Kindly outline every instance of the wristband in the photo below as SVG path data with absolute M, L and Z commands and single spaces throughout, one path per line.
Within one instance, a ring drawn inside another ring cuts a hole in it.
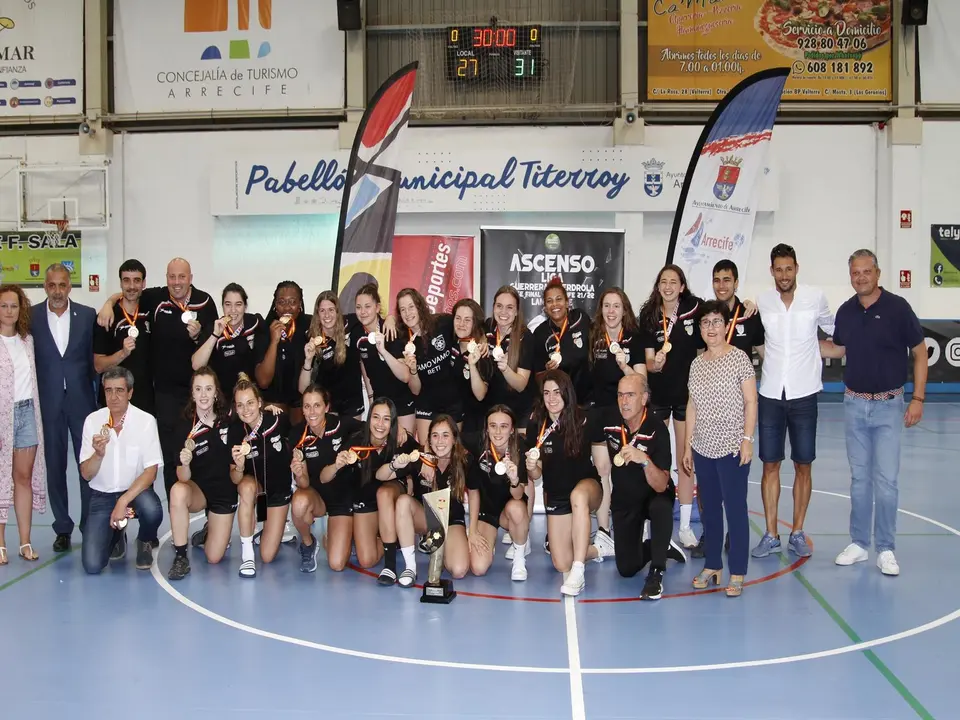
M 916 401 L 922 404 L 925 402 L 925 397 L 920 397 L 914 396 L 911 398 L 911 402 Z
M 741 439 L 749 442 L 752 443 L 754 442 L 754 438 L 744 435 Z
M 310 372 L 312 369 L 312 364 L 310 367 L 304 366 L 302 367 L 302 371 Z

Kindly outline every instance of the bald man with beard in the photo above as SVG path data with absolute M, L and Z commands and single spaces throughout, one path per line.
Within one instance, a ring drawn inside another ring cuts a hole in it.
M 168 501 L 171 488 L 176 481 L 176 467 L 181 443 L 176 434 L 178 422 L 189 398 L 192 373 L 192 356 L 201 340 L 208 335 L 219 315 L 215 302 L 209 294 L 194 287 L 192 270 L 188 261 L 178 257 L 169 262 L 166 271 L 166 286 L 144 290 L 140 299 L 141 311 L 147 311 L 151 325 L 150 359 L 153 377 L 157 422 L 164 464 L 163 469 L 164 483 Z M 107 300 L 98 317 L 98 324 L 108 329 L 114 320 L 113 305 L 122 295 L 116 294 Z

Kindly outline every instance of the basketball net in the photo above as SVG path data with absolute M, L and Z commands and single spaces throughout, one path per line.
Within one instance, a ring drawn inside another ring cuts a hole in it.
M 68 229 L 69 221 L 65 219 L 53 219 L 41 221 L 52 228 L 44 231 L 45 238 L 53 243 L 55 247 L 60 247 L 62 242 L 62 237 L 65 231 Z

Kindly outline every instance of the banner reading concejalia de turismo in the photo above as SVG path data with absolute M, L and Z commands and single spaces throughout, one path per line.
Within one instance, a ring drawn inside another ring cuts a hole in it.
M 886 101 L 892 99 L 891 40 L 892 0 L 648 0 L 648 100 L 719 100 L 741 80 L 757 71 L 787 65 L 792 71 L 783 94 L 783 100 Z
M 489 312 L 497 289 L 505 285 L 512 285 L 520 295 L 524 316 L 527 321 L 542 319 L 544 286 L 554 277 L 560 278 L 573 305 L 594 316 L 601 292 L 608 287 L 623 287 L 624 261 L 624 230 L 592 229 L 481 227 L 481 290 L 483 308 Z

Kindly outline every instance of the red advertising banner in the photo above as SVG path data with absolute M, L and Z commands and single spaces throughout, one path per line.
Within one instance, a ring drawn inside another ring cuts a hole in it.
M 416 288 L 421 292 L 432 312 L 449 313 L 460 299 L 473 297 L 473 264 L 474 238 L 469 236 L 409 235 L 396 235 L 393 243 L 389 293 L 392 305 L 397 292 L 408 287 Z

